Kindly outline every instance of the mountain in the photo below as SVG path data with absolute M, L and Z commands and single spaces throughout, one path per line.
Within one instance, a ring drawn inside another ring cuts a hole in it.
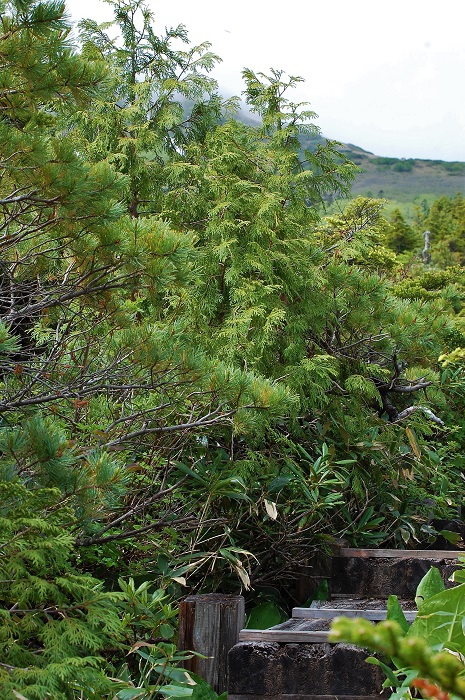
M 435 199 L 441 196 L 454 196 L 457 192 L 465 193 L 465 162 L 449 162 L 440 160 L 402 159 L 377 156 L 351 144 L 344 144 L 341 151 L 361 169 L 355 180 L 352 189 L 353 195 L 378 196 L 401 202 L 411 202 L 420 198 Z
M 352 195 L 359 195 L 384 198 L 397 203 L 414 203 L 418 204 L 424 200 L 430 202 L 442 196 L 452 197 L 458 193 L 465 193 L 465 162 L 417 159 L 402 159 L 378 156 L 358 146 L 348 143 L 341 144 L 340 151 L 360 168 L 352 187 Z M 320 143 L 325 143 L 325 138 L 321 136 L 302 139 L 302 148 L 314 151 Z

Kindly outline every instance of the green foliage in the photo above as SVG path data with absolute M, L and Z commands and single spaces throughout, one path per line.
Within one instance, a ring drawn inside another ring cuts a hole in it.
M 175 645 L 161 642 L 154 644 L 143 642 L 136 642 L 130 652 L 136 655 L 138 659 L 138 665 L 136 673 L 131 673 L 128 667 L 124 667 L 120 673 L 121 680 L 115 685 L 117 692 L 115 697 L 119 700 L 154 700 L 161 696 L 165 698 L 193 698 L 196 683 L 191 674 L 176 666 L 192 657 L 191 653 L 177 651 Z M 208 684 L 200 680 L 201 687 L 198 691 L 200 696 L 208 696 Z
M 422 607 L 425 602 L 431 597 L 444 591 L 445 587 L 438 569 L 432 566 L 423 578 L 417 588 L 415 599 L 416 604 L 418 608 Z
M 401 159 L 386 157 L 375 157 L 371 159 L 374 164 L 382 169 L 391 169 L 397 172 L 411 172 L 416 162 L 414 159 Z
M 377 157 L 373 159 L 373 161 L 376 165 L 385 166 L 390 166 L 395 164 L 399 162 L 399 159 L 395 158 L 385 157 Z
M 465 200 L 462 194 L 458 194 L 454 197 L 441 197 L 433 203 L 428 215 L 424 221 L 424 226 L 431 231 L 431 248 L 432 262 L 441 269 L 457 265 L 463 266 L 465 259 L 464 251 L 465 237 Z
M 140 641 L 148 641 L 158 638 L 169 640 L 174 636 L 175 630 L 173 626 L 173 621 L 177 613 L 169 601 L 165 590 L 159 589 L 150 592 L 151 582 L 145 581 L 137 587 L 131 577 L 127 582 L 123 579 L 119 579 L 118 583 L 122 593 L 120 607 L 123 616 L 122 619 L 129 644 L 136 644 Z
M 210 51 L 210 44 L 205 42 L 197 46 L 190 46 L 186 30 L 183 25 L 165 30 L 165 34 L 157 35 L 154 30 L 154 15 L 142 0 L 131 3 L 124 0 L 116 0 L 110 3 L 114 12 L 114 21 L 100 26 L 92 19 L 82 20 L 79 25 L 84 57 L 94 60 L 103 56 L 109 67 L 109 78 L 106 89 L 83 111 L 69 113 L 68 124 L 73 126 L 75 137 L 92 161 L 110 160 L 118 171 L 127 175 L 126 201 L 129 213 L 135 218 L 159 211 L 161 194 L 166 182 L 166 163 L 183 151 L 192 140 L 201 140 L 210 128 L 219 121 L 222 110 L 222 100 L 215 94 L 216 82 L 208 75 L 220 59 Z M 121 42 L 114 42 L 113 35 L 116 28 Z M 189 115 L 185 113 L 185 105 L 192 104 Z
M 442 167 L 448 172 L 453 175 L 461 175 L 465 174 L 465 163 L 459 162 L 453 161 L 455 162 L 446 162 L 442 163 Z
M 103 657 L 105 650 L 122 644 L 123 630 L 117 607 L 118 594 L 106 592 L 102 584 L 90 575 L 80 572 L 74 563 L 74 537 L 69 529 L 74 520 L 73 513 L 56 489 L 48 488 L 29 489 L 16 479 L 8 483 L 0 482 L 1 500 L 0 537 L 1 547 L 0 570 L 1 629 L 0 640 L 0 682 L 5 699 L 14 697 L 14 689 L 23 692 L 32 700 L 41 700 L 49 694 L 58 700 L 73 698 L 76 676 L 79 675 L 82 685 L 104 693 L 112 686 L 105 673 L 106 663 Z
M 227 700 L 227 694 L 226 692 L 219 695 L 212 689 L 206 681 L 195 674 L 191 674 L 192 678 L 196 681 L 196 685 L 193 691 L 193 700 Z
M 398 599 L 396 595 L 389 595 L 387 603 L 387 611 L 386 620 L 392 620 L 397 622 L 405 633 L 409 630 L 409 624 L 401 607 L 399 603 Z
M 359 197 L 335 214 L 324 216 L 325 204 L 335 196 L 347 195 L 356 170 L 336 143 L 323 140 L 308 105 L 291 102 L 290 91 L 301 79 L 273 69 L 267 75 L 244 69 L 245 100 L 260 121 L 249 125 L 230 118 L 237 100 L 222 103 L 210 74 L 217 60 L 206 43 L 191 47 L 183 25 L 157 35 L 154 16 L 143 2 L 112 1 L 115 22 L 100 26 L 90 19 L 80 23 L 80 47 L 75 46 L 60 4 L 9 2 L 2 16 L 0 225 L 3 233 L 0 284 L 0 465 L 2 549 L 2 682 L 32 698 L 135 697 L 210 695 L 201 682 L 194 686 L 177 666 L 185 657 L 175 649 L 175 598 L 188 590 L 253 590 L 261 614 L 286 609 L 298 569 L 311 552 L 344 535 L 354 544 L 411 543 L 428 517 L 450 513 L 461 498 L 464 434 L 460 419 L 464 399 L 462 289 L 460 250 L 461 198 L 422 208 L 417 220 L 432 230 L 433 266 L 402 265 L 418 242 L 397 212 L 390 224 L 383 216 L 384 201 Z
M 252 609 L 248 617 L 246 627 L 252 629 L 266 629 L 276 625 L 284 621 L 287 617 L 277 605 L 271 601 L 261 602 Z
M 336 152 L 330 144 L 320 148 L 304 162 L 299 159 L 298 134 L 314 127 L 306 122 L 315 115 L 286 100 L 285 93 L 298 79 L 292 77 L 286 81 L 278 70 L 268 77 L 245 70 L 246 96 L 250 107 L 263 116 L 263 125 L 255 129 L 231 120 L 212 131 L 201 144 L 194 144 L 186 150 L 187 159 L 174 164 L 172 169 L 171 192 L 167 192 L 165 213 L 178 227 L 195 229 L 198 239 L 199 262 L 203 271 L 191 299 L 193 319 L 210 351 L 219 354 L 238 366 L 252 368 L 266 376 L 280 376 L 282 367 L 271 368 L 281 356 L 285 361 L 302 355 L 303 337 L 299 344 L 297 335 L 306 325 L 305 314 L 313 291 L 318 294 L 319 276 L 314 264 L 321 256 L 308 229 L 318 218 L 318 207 L 327 191 L 346 190 L 353 169 L 348 163 L 336 164 Z
M 391 227 L 386 234 L 386 245 L 397 253 L 402 253 L 406 251 L 417 252 L 421 242 L 417 233 L 406 222 L 399 209 L 394 209 L 391 214 L 390 219 Z
M 415 164 L 415 160 L 411 159 L 406 160 L 402 159 L 393 165 L 393 170 L 394 170 L 398 172 L 410 172 L 412 171 Z

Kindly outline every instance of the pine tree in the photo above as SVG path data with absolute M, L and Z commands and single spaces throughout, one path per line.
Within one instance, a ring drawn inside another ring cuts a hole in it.
M 415 249 L 420 247 L 421 241 L 419 237 L 412 228 L 405 221 L 399 209 L 394 209 L 391 214 L 390 220 L 391 228 L 387 231 L 386 238 L 387 246 L 399 254 L 407 251 L 416 252 Z
M 5 176 L 2 182 L 3 246 L 2 319 L 19 344 L 17 349 L 2 356 L 3 392 L 0 407 L 3 414 L 47 409 L 68 423 L 72 434 L 85 424 L 105 435 L 105 443 L 114 446 L 147 436 L 165 436 L 178 429 L 171 423 L 174 409 L 183 435 L 191 424 L 226 422 L 241 403 L 261 405 L 256 380 L 241 376 L 225 381 L 226 367 L 200 353 L 178 311 L 193 279 L 194 254 L 192 236 L 175 232 L 161 218 L 123 216 L 124 210 L 118 201 L 138 169 L 128 168 L 128 175 L 119 174 L 106 159 L 90 165 L 79 150 L 83 141 L 78 131 L 62 126 L 61 113 L 65 110 L 87 110 L 97 88 L 104 91 L 108 73 L 103 61 L 89 60 L 72 52 L 67 37 L 69 29 L 62 15 L 63 7 L 52 5 L 20 5 L 4 18 L 3 48 L 5 83 L 16 88 L 5 86 L 3 115 Z M 147 24 L 151 16 L 145 12 L 141 42 L 152 37 L 151 55 L 159 47 Z M 203 77 L 195 84 L 196 66 L 186 80 L 196 95 L 204 87 Z M 208 385 L 213 380 L 224 394 L 213 399 Z M 170 103 L 171 90 L 160 101 L 178 114 L 178 106 Z M 180 69 L 196 54 L 177 56 Z M 119 8 L 124 29 L 124 15 L 140 8 Z M 158 127 L 169 139 L 170 125 Z M 149 60 L 144 52 L 136 59 L 143 64 Z M 150 181 L 150 166 L 143 176 Z M 171 84 L 169 73 L 163 81 Z M 195 401 L 190 397 L 195 386 Z

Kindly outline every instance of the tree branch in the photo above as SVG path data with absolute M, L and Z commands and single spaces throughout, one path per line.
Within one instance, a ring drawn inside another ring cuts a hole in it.
M 109 530 L 138 512 L 143 508 L 145 508 L 157 500 L 171 493 L 185 482 L 189 477 L 185 476 L 179 480 L 172 486 L 157 493 L 137 506 L 128 511 L 123 515 L 113 520 L 106 525 L 97 533 L 91 537 L 82 540 L 78 540 L 76 544 L 87 546 L 94 544 L 99 541 L 101 541 L 102 536 Z
M 396 418 L 393 422 L 395 423 L 400 421 L 406 418 L 411 415 L 414 411 L 421 410 L 429 418 L 438 425 L 445 426 L 445 423 L 438 417 L 429 409 L 423 406 L 417 405 L 406 408 L 398 414 Z

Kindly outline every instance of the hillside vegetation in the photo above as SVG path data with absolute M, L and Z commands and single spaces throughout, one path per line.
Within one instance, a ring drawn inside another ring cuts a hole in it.
M 354 162 L 361 170 L 356 176 L 352 188 L 352 193 L 367 196 L 379 196 L 402 202 L 411 202 L 426 197 L 430 199 L 442 196 L 453 196 L 458 192 L 465 192 L 465 163 L 414 159 L 400 159 L 376 156 L 353 146 L 348 145 L 341 151 Z
M 359 168 L 354 178 L 351 189 L 353 196 L 359 195 L 373 198 L 384 198 L 389 200 L 387 212 L 397 206 L 410 221 L 414 219 L 415 206 L 429 206 L 436 199 L 442 196 L 452 197 L 459 193 L 465 193 L 465 163 L 458 161 L 450 162 L 438 160 L 404 159 L 378 156 L 352 144 L 341 144 L 340 151 Z M 325 143 L 324 136 L 319 135 L 301 139 L 303 149 L 315 150 L 319 144 Z

